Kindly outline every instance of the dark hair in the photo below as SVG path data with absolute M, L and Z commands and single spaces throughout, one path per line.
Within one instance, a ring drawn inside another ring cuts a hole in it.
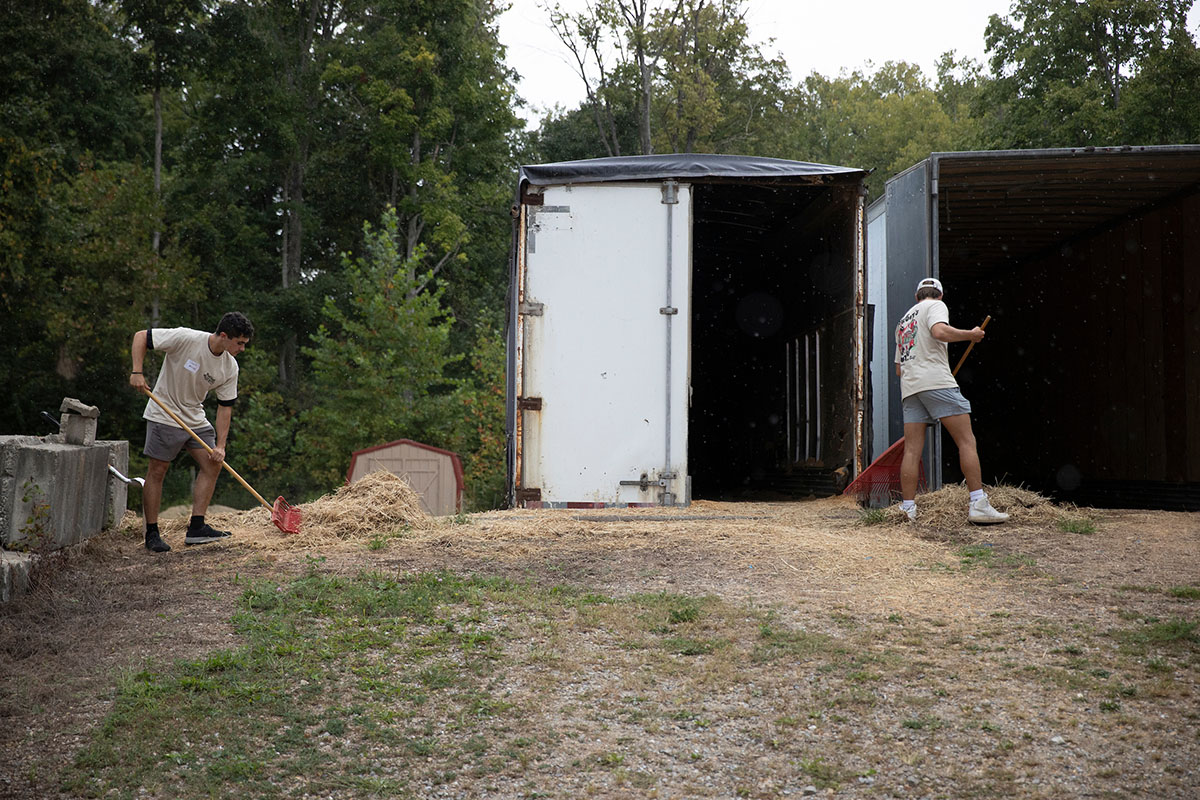
M 254 327 L 248 318 L 240 312 L 228 312 L 221 319 L 216 330 L 217 334 L 224 333 L 231 338 L 244 337 L 251 338 L 254 333 Z
M 918 289 L 916 296 L 918 301 L 931 298 L 936 299 L 940 299 L 943 293 L 931 286 L 925 286 Z

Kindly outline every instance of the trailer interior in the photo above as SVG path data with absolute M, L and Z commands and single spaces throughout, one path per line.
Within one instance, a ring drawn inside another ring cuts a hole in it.
M 1097 506 L 1200 509 L 1200 147 L 941 154 L 935 158 L 937 232 L 936 261 L 956 327 L 970 327 L 991 314 L 986 341 L 973 352 L 958 378 L 975 406 L 975 429 L 986 480 L 1021 484 L 1063 500 Z M 961 480 L 954 442 L 943 436 L 943 481 Z
M 691 375 L 692 392 L 689 419 L 689 468 L 694 499 L 729 499 L 770 496 L 789 497 L 831 494 L 838 490 L 840 476 L 853 472 L 858 404 L 854 352 L 860 214 L 860 179 L 856 174 L 852 180 L 778 184 L 719 182 L 693 184 Z

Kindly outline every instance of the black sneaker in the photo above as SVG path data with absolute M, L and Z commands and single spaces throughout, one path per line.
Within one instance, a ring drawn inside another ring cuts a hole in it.
M 163 541 L 158 533 L 146 535 L 145 543 L 145 547 L 149 550 L 157 553 L 166 552 L 171 549 L 169 545 Z
M 232 532 L 216 530 L 206 523 L 199 528 L 188 530 L 184 541 L 185 545 L 195 545 L 218 541 L 230 536 Z

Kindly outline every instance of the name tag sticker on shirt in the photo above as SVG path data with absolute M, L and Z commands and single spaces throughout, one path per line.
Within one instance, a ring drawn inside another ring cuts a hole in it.
M 198 372 L 200 365 L 196 362 L 194 360 L 188 359 L 184 365 L 185 369 L 194 374 Z

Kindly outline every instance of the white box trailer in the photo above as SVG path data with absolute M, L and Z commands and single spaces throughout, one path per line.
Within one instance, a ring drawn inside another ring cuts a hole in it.
M 864 172 L 856 169 L 771 159 L 716 155 L 676 154 L 610 158 L 522 167 L 520 174 L 510 268 L 507 381 L 509 502 L 524 507 L 580 507 L 688 504 L 693 497 L 725 497 L 761 490 L 831 493 L 839 487 L 834 475 L 854 475 L 864 464 L 867 330 L 864 271 Z

